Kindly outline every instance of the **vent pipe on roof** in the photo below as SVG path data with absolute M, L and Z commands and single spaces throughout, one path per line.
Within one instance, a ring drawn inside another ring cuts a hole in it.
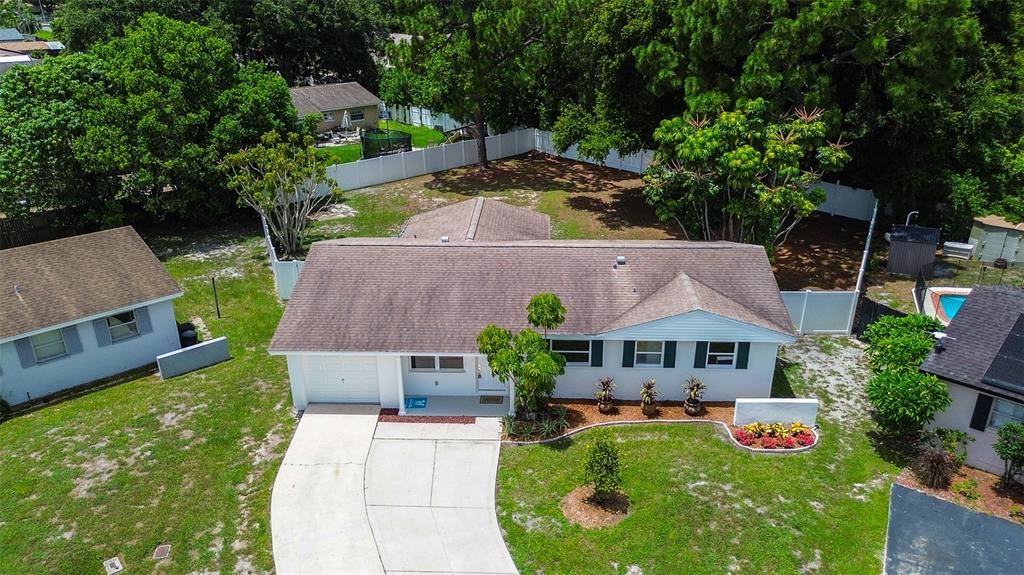
M 624 255 L 620 255 L 616 257 L 616 263 L 619 265 L 624 265 L 626 262 L 626 258 Z
M 441 236 L 441 238 L 440 239 L 442 244 L 448 244 L 449 242 L 449 236 Z
M 951 338 L 945 333 L 940 331 L 936 331 L 931 333 L 935 340 L 934 349 L 936 353 L 941 353 L 945 348 L 945 340 L 949 339 L 955 341 L 955 338 Z

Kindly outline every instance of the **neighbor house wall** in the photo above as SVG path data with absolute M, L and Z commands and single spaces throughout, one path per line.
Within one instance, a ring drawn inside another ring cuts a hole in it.
M 178 349 L 180 345 L 173 308 L 169 300 L 146 306 L 153 331 L 100 347 L 91 321 L 74 324 L 82 347 L 81 352 L 30 367 L 22 367 L 14 340 L 0 344 L 0 396 L 13 405 L 52 394 L 65 389 L 108 377 L 155 362 L 155 356 Z
M 970 425 L 977 399 L 980 392 L 971 388 L 954 383 L 946 382 L 952 402 L 946 410 L 936 415 L 930 427 L 958 429 L 965 431 L 975 441 L 968 443 L 966 464 L 998 475 L 1003 473 L 1003 462 L 995 453 L 992 447 L 998 437 L 996 428 L 986 427 L 986 431 L 973 430 Z
M 347 109 L 351 112 L 362 108 L 364 116 L 363 120 L 351 120 L 351 126 L 366 129 L 376 128 L 378 125 L 379 113 L 377 105 L 355 108 Z M 346 109 L 339 109 L 330 111 L 333 115 L 333 120 L 324 120 L 318 124 L 317 129 L 320 132 L 325 132 L 336 128 L 341 127 L 342 122 Z M 322 115 L 326 116 L 326 110 Z

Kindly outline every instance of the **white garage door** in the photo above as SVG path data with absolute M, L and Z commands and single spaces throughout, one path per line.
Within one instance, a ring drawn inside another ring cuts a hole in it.
M 336 403 L 379 403 L 379 388 L 376 357 L 365 357 L 321 358 L 310 359 L 307 386 L 307 401 L 311 403 L 315 402 Z

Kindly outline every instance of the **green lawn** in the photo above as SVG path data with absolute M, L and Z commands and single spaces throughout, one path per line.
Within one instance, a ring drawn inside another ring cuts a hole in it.
M 39 39 L 45 41 L 51 41 L 55 39 L 55 35 L 53 31 L 39 30 L 32 34 Z
M 0 573 L 102 573 L 101 560 L 119 554 L 131 573 L 264 573 L 273 567 L 269 529 L 269 501 L 273 479 L 294 428 L 285 361 L 267 355 L 267 345 L 281 315 L 259 236 L 248 230 L 238 236 L 202 237 L 204 245 L 188 246 L 179 238 L 146 238 L 160 252 L 166 245 L 173 255 L 166 264 L 186 293 L 174 303 L 179 321 L 200 317 L 214 336 L 227 335 L 233 360 L 165 382 L 149 375 L 0 423 Z M 170 560 L 158 564 L 149 557 L 161 542 L 173 545 Z M 216 273 L 223 319 L 217 319 L 208 279 Z
M 414 148 L 422 148 L 439 144 L 444 141 L 444 134 L 428 127 L 404 124 L 394 121 L 381 120 L 378 125 L 382 129 L 388 128 L 407 132 L 412 135 L 412 144 Z M 321 154 L 328 158 L 330 162 L 337 164 L 352 162 L 361 159 L 361 145 L 357 143 L 333 146 L 319 148 Z
M 735 448 L 719 427 L 707 424 L 634 426 L 611 428 L 621 450 L 625 491 L 632 503 L 630 515 L 614 527 L 589 531 L 568 523 L 558 506 L 560 499 L 580 485 L 579 464 L 588 433 L 548 446 L 503 447 L 498 478 L 498 516 L 512 554 L 522 573 L 568 574 L 579 573 L 623 573 L 628 566 L 637 565 L 644 574 L 799 573 L 879 573 L 887 523 L 889 486 L 900 468 L 883 460 L 875 451 L 864 429 L 843 429 L 833 422 L 822 421 L 822 443 L 810 452 L 780 456 L 752 454 Z M 795 373 L 787 374 L 798 396 L 806 386 Z

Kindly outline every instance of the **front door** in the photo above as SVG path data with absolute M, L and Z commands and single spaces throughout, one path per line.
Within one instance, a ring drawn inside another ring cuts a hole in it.
M 485 358 L 477 356 L 475 359 L 477 383 L 477 390 L 483 392 L 504 392 L 507 386 L 493 376 Z

